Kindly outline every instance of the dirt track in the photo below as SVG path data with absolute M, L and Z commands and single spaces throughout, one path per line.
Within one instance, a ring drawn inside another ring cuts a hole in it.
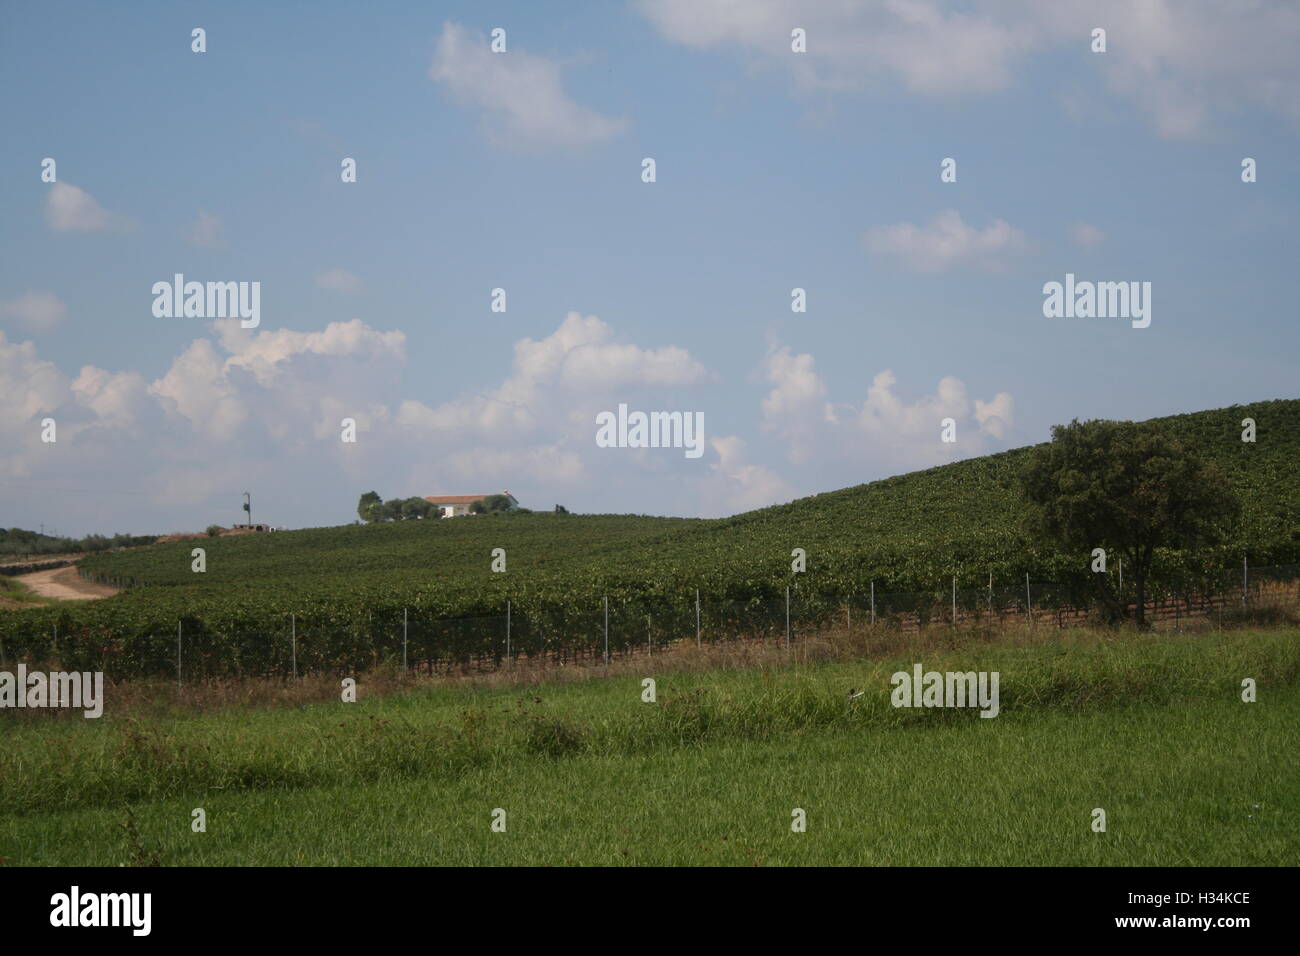
M 75 567 L 71 566 L 23 575 L 13 578 L 41 596 L 59 600 L 91 600 L 111 596 L 117 593 L 120 589 L 83 580 L 79 576 Z

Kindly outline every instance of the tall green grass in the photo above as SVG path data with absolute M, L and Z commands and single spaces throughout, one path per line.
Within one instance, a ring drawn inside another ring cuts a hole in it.
M 203 795 L 383 784 L 422 779 L 446 782 L 489 768 L 546 765 L 577 758 L 613 761 L 659 753 L 677 753 L 717 743 L 777 741 L 822 732 L 845 735 L 979 725 L 979 739 L 996 740 L 1002 732 L 1047 714 L 1071 714 L 1113 707 L 1150 709 L 1180 703 L 1239 702 L 1242 678 L 1254 678 L 1263 696 L 1300 680 L 1300 631 L 1231 632 L 1193 637 L 1147 636 L 1107 640 L 1074 638 L 1067 631 L 1049 644 L 922 651 L 881 660 L 745 671 L 661 674 L 656 703 L 643 703 L 641 680 L 631 676 L 578 684 L 493 689 L 453 688 L 367 700 L 364 678 L 358 703 L 313 704 L 297 710 L 242 710 L 150 720 L 114 718 L 111 690 L 100 720 L 51 719 L 45 714 L 0 720 L 0 815 L 29 814 Z M 890 675 L 920 662 L 928 670 L 999 671 L 1001 717 L 981 720 L 976 710 L 896 709 L 889 704 Z M 655 676 L 653 659 L 646 659 L 645 677 Z M 850 701 L 850 689 L 866 691 Z
M 0 816 L 0 855 L 19 865 L 777 865 L 1294 865 L 1299 838 L 1300 777 L 1294 770 L 1300 689 L 1264 686 L 1259 704 L 1245 705 L 1235 698 L 1197 698 L 1164 705 L 1021 710 L 998 718 L 898 727 L 868 724 L 851 730 L 823 728 L 755 740 L 716 740 L 619 756 L 588 752 L 559 759 L 519 756 L 484 762 L 459 774 L 357 781 L 307 789 L 209 790 L 187 796 L 34 815 Z M 408 899 L 394 898 L 395 912 L 428 896 L 415 886 Z M 806 811 L 807 832 L 790 831 L 794 808 Z M 1106 833 L 1091 830 L 1094 807 L 1107 811 Z M 192 809 L 207 813 L 207 832 L 191 831 Z M 493 809 L 506 811 L 506 832 L 490 830 Z

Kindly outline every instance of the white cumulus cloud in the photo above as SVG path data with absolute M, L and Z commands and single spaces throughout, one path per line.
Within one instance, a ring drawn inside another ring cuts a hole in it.
M 760 367 L 762 378 L 773 386 L 761 404 L 763 429 L 779 438 L 790 463 L 823 469 L 831 463 L 847 463 L 858 470 L 889 474 L 990 452 L 1011 435 L 1014 402 L 1010 393 L 1000 392 L 987 401 L 968 397 L 966 384 L 952 375 L 939 380 L 935 392 L 909 400 L 897 392 L 897 378 L 889 368 L 876 373 L 861 403 L 831 401 L 828 388 L 817 372 L 812 355 L 772 346 Z M 941 422 L 950 417 L 957 423 L 957 444 L 941 443 Z
M 635 5 L 666 39 L 695 49 L 733 51 L 757 65 L 788 70 L 800 89 L 858 89 L 890 84 L 927 97 L 950 98 L 991 93 L 1015 84 L 1035 55 L 1080 56 L 1101 75 L 1108 90 L 1147 116 L 1160 137 L 1197 139 L 1213 131 L 1223 115 L 1249 107 L 1281 115 L 1294 125 L 1300 122 L 1300 8 L 1288 0 L 1177 2 L 1170 0 L 904 0 L 856 3 L 797 0 L 641 0 Z M 791 54 L 789 33 L 797 26 L 807 31 L 807 53 Z M 1107 30 L 1107 52 L 1090 54 L 1091 31 L 1100 26 Z
M 485 36 L 448 21 L 439 38 L 429 76 L 460 102 L 484 109 L 487 132 L 494 143 L 526 151 L 560 148 L 580 149 L 610 139 L 626 126 L 624 119 L 605 115 L 576 103 L 564 90 L 559 65 L 545 58 L 510 47 L 507 53 L 493 53 Z
M 796 497 L 794 490 L 778 475 L 766 466 L 748 460 L 745 441 L 736 436 L 721 436 L 710 439 L 709 444 L 718 457 L 716 462 L 711 463 L 708 475 L 701 480 L 702 495 L 710 513 L 714 515 L 728 515 L 791 500 Z
M 981 230 L 966 224 L 956 210 L 948 209 L 939 213 L 929 225 L 921 226 L 907 222 L 873 228 L 867 231 L 864 238 L 867 249 L 875 254 L 895 256 L 906 266 L 918 272 L 935 273 L 958 267 L 971 267 L 989 271 L 1001 271 L 1007 267 L 1010 259 L 1028 248 L 1024 232 L 998 218 Z
M 514 345 L 515 355 L 511 375 L 499 386 L 483 394 L 453 400 L 432 408 L 418 401 L 404 401 L 398 413 L 398 423 L 420 430 L 440 432 L 475 431 L 501 434 L 535 429 L 540 421 L 557 417 L 581 421 L 587 419 L 588 399 L 614 400 L 621 390 L 642 387 L 670 387 L 700 384 L 710 379 L 709 372 L 684 349 L 676 346 L 649 348 L 614 341 L 613 329 L 599 318 L 570 311 L 555 332 L 540 340 L 522 339 Z
M 112 216 L 88 193 L 76 186 L 58 181 L 50 187 L 46 204 L 46 216 L 48 224 L 56 231 L 97 232 L 107 230 L 112 222 Z
M 52 293 L 46 292 L 27 292 L 11 300 L 0 302 L 0 317 L 14 320 L 31 332 L 39 333 L 51 331 L 62 322 L 67 313 L 67 306 Z

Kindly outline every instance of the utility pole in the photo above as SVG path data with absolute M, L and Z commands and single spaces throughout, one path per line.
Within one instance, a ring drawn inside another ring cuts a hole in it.
M 251 496 L 249 492 L 245 491 L 243 494 L 246 499 L 242 509 L 247 513 L 247 522 L 250 528 L 252 527 L 251 514 Z

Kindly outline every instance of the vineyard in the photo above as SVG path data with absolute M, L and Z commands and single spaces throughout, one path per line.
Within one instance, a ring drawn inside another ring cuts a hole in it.
M 11 659 L 42 660 L 56 654 L 65 664 L 123 674 L 175 672 L 179 637 L 190 673 L 283 673 L 300 666 L 356 668 L 404 655 L 449 659 L 596 648 L 607 632 L 614 649 L 702 635 L 712 636 L 780 631 L 788 588 L 798 629 L 868 611 L 868 593 L 901 596 L 897 612 L 921 620 L 952 602 L 970 610 L 1017 608 L 1027 577 L 1034 589 L 1024 607 L 1086 607 L 1089 589 L 1087 555 L 1065 555 L 1040 546 L 1027 536 L 1016 479 L 1027 448 L 912 473 L 719 520 L 542 514 L 493 515 L 181 541 L 86 558 L 82 574 L 129 589 L 116 597 L 83 605 L 0 612 L 0 650 Z M 1287 399 L 1156 420 L 1171 435 L 1218 463 L 1231 480 L 1242 503 L 1242 517 L 1230 540 L 1214 550 L 1158 555 L 1152 597 L 1178 592 L 1186 601 L 1207 600 L 1239 580 L 1243 557 L 1253 566 L 1300 563 L 1300 402 Z M 1241 442 L 1241 420 L 1254 418 L 1259 440 Z M 191 571 L 191 548 L 206 549 L 206 572 Z M 791 573 L 791 551 L 806 550 L 807 571 Z M 492 551 L 506 551 L 506 573 L 492 572 Z

